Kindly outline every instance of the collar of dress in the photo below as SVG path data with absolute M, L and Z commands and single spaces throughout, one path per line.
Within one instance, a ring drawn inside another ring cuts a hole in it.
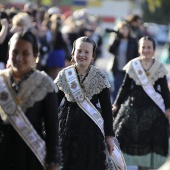
M 95 94 L 99 94 L 104 88 L 110 88 L 110 85 L 108 80 L 104 72 L 102 71 L 98 68 L 94 66 L 91 66 L 88 74 L 83 82 L 83 83 L 80 84 L 82 89 L 83 89 L 84 95 L 90 99 L 90 101 Z M 74 98 L 71 94 L 70 90 L 67 84 L 67 81 L 64 74 L 64 68 L 58 75 L 55 81 L 55 82 L 60 90 L 64 92 L 66 99 L 71 102 L 75 102 Z
M 163 78 L 168 72 L 165 67 L 164 64 L 163 64 L 156 59 L 155 60 L 155 61 L 152 66 L 149 70 L 148 78 L 152 85 L 156 84 L 155 83 L 155 80 L 156 82 L 159 78 Z M 134 70 L 132 65 L 132 61 L 139 60 L 141 59 L 138 57 L 130 61 L 124 66 L 123 70 L 125 70 L 125 71 L 129 76 L 131 78 L 135 81 L 136 85 L 141 85 L 141 83 L 137 77 L 137 76 Z
M 15 93 L 14 89 L 13 89 L 11 84 L 10 75 L 11 69 L 5 69 L 0 72 L 0 75 L 2 75 L 11 92 L 11 93 L 17 102 L 17 104 L 19 104 L 24 112 L 26 111 L 26 109 L 33 106 L 35 102 L 42 101 L 47 94 L 47 93 L 57 91 L 57 88 L 50 77 L 44 72 L 39 72 L 41 71 L 36 70 L 25 80 L 22 83 L 20 89 L 18 93 Z

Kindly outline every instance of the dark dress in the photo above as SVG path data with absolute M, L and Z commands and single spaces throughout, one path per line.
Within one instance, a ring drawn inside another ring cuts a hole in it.
M 167 157 L 168 151 L 168 121 L 162 111 L 154 102 L 145 92 L 141 86 L 134 83 L 132 79 L 131 80 L 127 74 L 125 80 L 123 88 L 124 89 L 120 95 L 127 95 L 124 101 L 121 97 L 116 101 L 116 105 L 120 106 L 121 107 L 120 108 L 114 121 L 114 130 L 119 141 L 122 151 L 128 154 L 133 155 L 144 155 L 153 152 Z M 165 101 L 168 101 L 165 94 L 167 89 L 166 88 L 166 77 L 158 79 L 155 83 L 154 87 L 156 90 L 159 84 L 163 87 L 163 93 L 165 97 Z M 130 89 L 131 82 L 134 88 Z
M 75 102 L 69 102 L 65 97 L 65 101 L 61 108 L 59 115 L 59 133 L 61 140 L 61 145 L 63 157 L 63 170 L 105 170 L 105 161 L 106 157 L 104 152 L 105 148 L 104 140 L 105 140 L 100 130 L 97 126 Z M 100 103 L 102 116 L 105 122 L 104 127 L 106 137 L 107 136 L 113 136 L 112 118 L 111 109 L 111 104 L 110 99 L 109 88 L 106 87 L 99 93 L 93 96 L 91 100 L 90 100 L 97 109 L 97 104 L 99 100 Z M 64 92 L 59 90 L 59 102 L 64 96 Z M 101 85 L 95 83 L 95 77 L 89 86 L 93 86 Z M 84 79 L 84 83 L 88 81 L 88 74 L 85 81 Z
M 114 115 L 115 117 L 113 125 L 114 131 L 120 143 L 120 147 L 123 152 L 128 155 L 134 156 L 143 156 L 152 153 L 166 157 L 168 153 L 168 139 L 169 135 L 168 131 L 169 127 L 169 124 L 167 119 L 162 111 L 155 103 L 146 93 L 143 89 L 141 85 L 137 85 L 134 79 L 130 78 L 128 73 L 127 75 L 126 73 L 124 81 L 121 87 L 115 102 L 114 104 L 118 106 L 118 111 Z M 164 75 L 156 80 L 154 86 L 153 86 L 156 91 L 161 94 L 165 104 L 165 108 L 170 108 L 169 91 L 167 85 L 166 75 Z M 145 165 L 145 162 L 142 163 Z
M 32 107 L 27 108 L 25 114 L 41 138 L 45 140 L 46 145 L 47 149 L 46 161 L 44 161 L 48 164 L 53 163 L 57 164 L 60 160 L 60 155 L 58 135 L 58 130 L 57 99 L 56 93 L 52 89 L 52 87 L 49 82 L 43 87 L 39 84 L 36 84 L 36 81 L 34 81 L 34 86 L 36 86 L 35 91 L 31 94 L 28 102 L 32 100 L 31 98 L 33 93 L 38 96 L 38 93 L 42 93 L 42 87 L 45 91 L 46 95 L 40 100 L 40 98 L 34 103 Z M 0 135 L 1 133 L 0 142 L 0 169 L 3 170 L 44 170 L 37 158 L 27 145 L 15 130 L 10 124 L 5 124 L 2 122 L 0 126 Z M 44 76 L 42 83 L 42 85 L 44 81 L 49 81 L 46 76 L 40 74 L 39 77 Z M 48 92 L 47 88 L 51 88 Z M 14 89 L 11 90 L 15 93 Z M 22 83 L 21 86 L 22 89 Z
M 0 62 L 3 62 L 6 67 L 8 56 L 8 44 L 10 37 L 11 36 L 7 35 L 3 43 L 1 44 L 0 45 L 1 56 L 0 57 Z

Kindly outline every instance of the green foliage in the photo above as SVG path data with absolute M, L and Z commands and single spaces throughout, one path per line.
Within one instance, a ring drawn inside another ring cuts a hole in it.
M 159 0 L 146 0 L 147 4 L 148 2 L 149 10 L 152 12 L 154 12 L 156 7 L 159 7 L 157 8 L 161 7 L 161 1 Z
M 153 22 L 161 24 L 169 24 L 170 22 L 170 8 L 169 10 L 170 4 L 170 0 L 147 0 L 142 4 L 143 12 L 143 17 L 144 21 L 149 22 Z

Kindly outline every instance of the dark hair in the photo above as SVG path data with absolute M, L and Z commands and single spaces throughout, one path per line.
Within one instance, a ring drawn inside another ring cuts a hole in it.
M 139 39 L 141 40 L 138 41 L 138 45 L 140 45 L 140 41 L 143 40 L 148 40 L 152 42 L 154 51 L 155 51 L 156 47 L 156 44 L 153 38 L 149 36 L 145 36 Z
M 11 38 L 9 42 L 9 46 L 11 42 L 13 39 L 22 40 L 24 40 L 29 42 L 33 45 L 32 46 L 34 57 L 37 57 L 38 53 L 38 45 L 37 40 L 35 36 L 32 32 L 28 31 L 18 31 L 20 32 L 16 32 Z
M 1 10 L 0 13 L 0 19 L 7 19 L 8 21 L 9 18 L 6 12 Z
M 73 42 L 73 48 L 71 54 L 71 56 L 73 56 L 75 51 L 76 46 L 76 42 L 78 41 L 83 42 L 87 42 L 93 45 L 93 58 L 97 57 L 96 56 L 96 43 L 94 42 L 95 41 L 90 38 L 85 36 L 84 36 L 82 37 L 81 37 L 77 39 Z
M 129 31 L 127 38 L 129 38 L 134 36 L 132 31 L 131 27 L 128 22 L 124 21 L 120 21 L 117 25 L 118 31 L 117 30 L 117 34 L 120 38 L 124 38 L 122 34 L 121 32 L 120 34 L 120 29 L 124 27 L 127 27 Z
M 141 20 L 142 19 L 139 15 L 135 14 L 133 14 L 129 16 L 128 15 L 127 20 L 129 23 L 138 21 L 140 19 Z

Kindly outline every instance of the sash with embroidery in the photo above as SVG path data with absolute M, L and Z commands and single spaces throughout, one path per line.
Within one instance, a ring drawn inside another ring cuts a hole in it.
M 9 89 L 2 76 L 0 76 L 0 105 L 7 116 L 9 121 L 14 128 L 21 137 L 32 151 L 38 159 L 44 168 L 45 170 L 45 164 L 46 148 L 45 143 L 37 133 L 25 115 L 19 105 L 17 105 L 12 96 Z
M 139 60 L 135 60 L 133 61 L 132 62 L 132 66 L 137 76 L 141 83 L 144 90 L 148 95 L 156 104 L 163 112 L 164 114 L 165 112 L 165 108 L 164 101 L 161 95 L 155 91 L 154 87 L 153 86 L 147 77 Z
M 79 83 L 76 72 L 74 67 L 72 66 L 73 67 L 66 68 L 64 72 L 69 88 L 75 100 L 80 108 L 90 117 L 99 128 L 101 131 L 104 137 L 105 137 L 104 128 L 104 121 L 100 113 L 99 112 L 86 96 L 84 94 Z M 114 145 L 114 150 L 111 156 L 111 160 L 114 162 L 114 166 L 113 170 L 115 168 L 118 170 L 126 170 L 126 166 L 123 155 L 122 154 L 115 141 L 113 139 Z M 106 149 L 106 155 L 109 156 L 108 149 Z

